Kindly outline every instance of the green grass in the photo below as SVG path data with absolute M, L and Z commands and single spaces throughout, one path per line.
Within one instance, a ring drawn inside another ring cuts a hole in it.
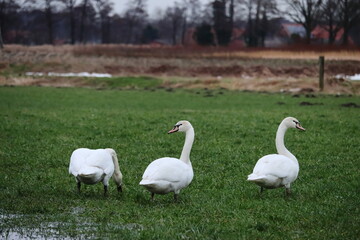
M 157 87 L 162 84 L 162 80 L 150 77 L 112 77 L 110 78 L 96 78 L 84 79 L 85 81 L 91 85 L 99 87 L 103 87 L 109 89 L 124 89 L 122 88 L 131 89 L 137 89 L 152 88 Z
M 208 91 L 202 90 L 177 90 L 172 92 L 136 90 L 129 91 L 81 89 L 71 88 L 0 87 L 0 236 L 3 238 L 12 233 L 35 238 L 42 236 L 55 238 L 110 239 L 360 239 L 360 183 L 359 179 L 360 167 L 359 108 L 344 108 L 341 104 L 352 102 L 360 105 L 360 97 L 340 97 L 320 95 L 316 98 L 295 98 L 289 95 L 251 93 L 221 90 Z M 169 135 L 165 133 L 179 120 L 188 119 L 195 128 L 196 136 L 191 155 L 195 176 L 191 185 L 182 191 L 178 202 L 174 204 L 172 194 L 157 196 L 154 202 L 150 202 L 150 194 L 138 184 L 147 165 L 153 160 L 164 156 L 179 157 L 184 141 L 184 135 L 180 133 Z M 275 152 L 274 137 L 279 123 L 285 116 L 293 116 L 299 119 L 307 131 L 288 130 L 286 137 L 286 146 L 298 158 L 300 165 L 299 177 L 292 186 L 292 196 L 285 198 L 283 189 L 267 190 L 260 197 L 258 186 L 245 181 L 260 156 Z M 68 173 L 69 158 L 73 150 L 80 147 L 98 148 L 111 147 L 117 151 L 125 185 L 123 194 L 117 194 L 115 184 L 110 182 L 109 197 L 104 197 L 101 184 L 84 186 L 81 193 L 77 195 L 75 180 Z M 299 105 L 305 101 L 319 104 L 311 106 Z
M 23 74 L 31 68 L 31 64 L 21 64 L 11 63 L 7 65 L 4 65 L 3 68 L 5 69 L 0 69 L 0 76 L 8 77 L 13 76 L 18 76 Z

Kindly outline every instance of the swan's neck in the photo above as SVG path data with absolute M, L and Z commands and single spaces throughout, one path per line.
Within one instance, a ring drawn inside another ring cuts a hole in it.
M 296 157 L 285 147 L 284 141 L 284 137 L 286 132 L 288 128 L 284 125 L 286 124 L 281 123 L 277 131 L 276 138 L 276 147 L 278 154 L 286 156 L 293 160 L 297 161 Z
M 186 131 L 186 134 L 184 146 L 180 157 L 180 160 L 188 164 L 191 164 L 190 159 L 190 153 L 194 140 L 195 135 L 194 130 L 195 129 L 191 128 L 190 129 Z
M 109 151 L 112 157 L 112 158 L 114 165 L 114 172 L 113 176 L 114 180 L 117 184 L 118 186 L 122 184 L 122 177 L 123 177 L 121 172 L 120 169 L 116 152 L 112 149 L 105 149 Z

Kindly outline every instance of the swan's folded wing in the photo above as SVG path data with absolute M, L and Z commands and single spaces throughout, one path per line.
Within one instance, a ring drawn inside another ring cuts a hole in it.
M 186 176 L 186 174 L 188 166 L 184 163 L 178 159 L 174 158 L 162 158 L 154 161 L 148 166 L 143 175 L 143 183 L 147 182 L 156 181 L 166 181 L 174 183 L 177 182 L 182 181 Z
M 69 173 L 75 175 L 73 176 L 77 176 L 78 173 L 82 166 L 85 164 L 87 156 L 89 155 L 90 151 L 89 149 L 84 148 L 81 148 L 74 150 L 70 158 L 69 171 Z
M 76 176 L 79 171 L 83 168 L 90 167 L 94 167 L 102 169 L 105 173 L 106 174 L 110 174 L 114 171 L 114 167 L 111 155 L 109 152 L 104 149 L 95 149 L 79 148 L 74 151 L 71 156 L 70 161 L 69 169 L 69 173 L 74 175 Z
M 258 160 L 257 164 L 255 165 L 253 173 L 259 176 L 263 176 L 270 175 L 280 178 L 284 178 L 288 176 L 291 171 L 292 173 L 294 166 L 294 162 L 293 164 L 292 160 L 285 156 L 277 154 L 270 154 L 272 155 L 267 155 Z
M 92 153 L 88 155 L 88 156 L 86 159 L 86 164 L 87 166 L 96 167 L 102 169 L 106 175 L 111 174 L 114 172 L 114 165 L 113 163 L 111 154 L 106 150 L 104 149 L 95 149 L 97 150 L 92 150 Z

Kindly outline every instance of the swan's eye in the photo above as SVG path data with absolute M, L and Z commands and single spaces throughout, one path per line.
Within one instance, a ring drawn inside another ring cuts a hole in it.
M 183 124 L 177 124 L 179 125 L 175 125 L 175 127 L 179 127 Z
M 292 121 L 296 124 L 297 124 L 301 123 L 294 120 Z

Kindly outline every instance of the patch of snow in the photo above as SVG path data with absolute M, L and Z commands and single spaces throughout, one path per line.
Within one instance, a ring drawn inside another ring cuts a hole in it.
M 52 76 L 69 77 L 103 77 L 108 78 L 113 76 L 111 74 L 103 73 L 90 73 L 86 72 L 74 73 L 59 73 L 51 72 L 47 73 L 37 72 L 26 72 L 26 76 Z
M 352 76 L 341 74 L 339 74 L 334 77 L 339 79 L 342 78 L 349 80 L 356 81 L 360 81 L 360 74 L 356 74 Z

